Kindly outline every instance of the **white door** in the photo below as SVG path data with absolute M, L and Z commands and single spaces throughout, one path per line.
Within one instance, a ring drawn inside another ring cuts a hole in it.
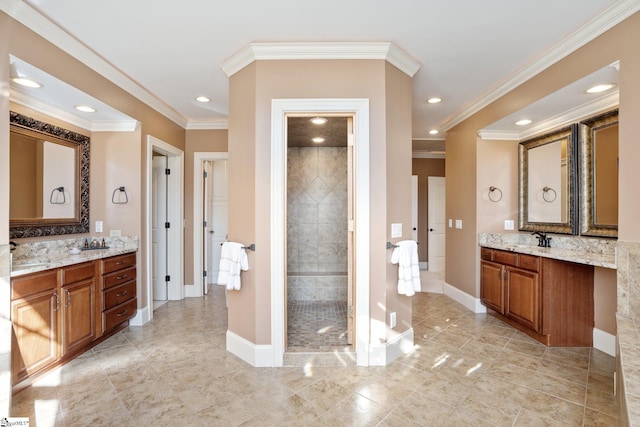
M 167 216 L 167 184 L 165 170 L 167 167 L 167 158 L 164 156 L 153 156 L 152 189 L 152 265 L 153 300 L 158 301 L 164 301 L 168 299 L 167 286 L 165 281 L 167 253 L 167 238 L 165 224 Z
M 412 175 L 411 187 L 412 207 L 412 240 L 418 241 L 418 175 Z
M 434 272 L 443 272 L 445 268 L 445 235 L 446 231 L 445 224 L 445 177 L 433 177 L 429 176 L 428 182 L 428 270 Z
M 210 195 L 205 203 L 208 203 L 208 216 L 206 220 L 209 226 L 207 241 L 209 245 L 209 263 L 211 273 L 207 270 L 208 283 L 215 283 L 217 280 L 222 243 L 228 239 L 228 190 L 227 178 L 228 180 L 227 160 L 216 160 L 207 162 L 212 165 L 209 183 L 209 187 Z

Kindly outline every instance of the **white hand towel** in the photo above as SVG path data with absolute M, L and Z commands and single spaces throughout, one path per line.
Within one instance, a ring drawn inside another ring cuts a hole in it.
M 398 293 L 404 295 L 411 296 L 421 291 L 421 286 L 417 246 L 417 242 L 410 240 L 406 240 L 398 242 L 392 254 L 391 259 L 391 264 L 398 264 Z
M 246 251 L 241 243 L 231 242 L 224 242 L 222 248 L 219 269 L 218 281 L 216 282 L 220 285 L 226 285 L 227 290 L 240 290 L 241 284 L 240 271 L 246 271 L 249 269 Z

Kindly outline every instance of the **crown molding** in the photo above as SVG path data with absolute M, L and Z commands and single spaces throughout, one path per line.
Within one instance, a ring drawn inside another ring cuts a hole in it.
M 47 40 L 121 88 L 177 124 L 184 128 L 187 124 L 187 119 L 182 115 L 128 77 L 116 68 L 58 26 L 21 0 L 2 0 L 0 4 L 0 9 L 14 19 Z
M 228 121 L 203 122 L 197 122 L 191 121 L 187 123 L 186 130 L 228 130 Z
M 420 67 L 419 63 L 394 44 L 387 42 L 332 42 L 328 43 L 322 42 L 300 42 L 298 43 L 249 43 L 221 64 L 221 68 L 226 75 L 230 77 L 255 61 L 260 60 L 319 60 L 342 59 L 382 59 L 395 66 L 409 76 L 413 77 Z
M 83 129 L 93 132 L 130 132 L 135 130 L 138 126 L 139 122 L 135 120 L 109 121 L 92 121 L 69 112 L 52 105 L 39 100 L 16 90 L 10 88 L 10 96 L 11 102 L 26 107 L 53 118 Z
M 524 68 L 507 77 L 503 82 L 468 105 L 464 109 L 444 121 L 440 128 L 447 131 L 538 74 L 567 56 L 605 32 L 640 10 L 640 0 L 620 0 L 598 16 L 577 30 L 571 35 Z
M 571 124 L 614 108 L 619 105 L 619 91 L 617 90 L 606 95 L 552 117 L 522 131 L 500 131 L 482 130 L 478 131 L 478 136 L 484 140 L 522 140 Z

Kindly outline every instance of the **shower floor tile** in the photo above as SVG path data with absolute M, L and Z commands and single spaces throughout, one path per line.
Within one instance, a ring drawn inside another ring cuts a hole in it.
M 287 309 L 288 323 L 287 327 L 288 351 L 329 350 L 336 347 L 347 347 L 347 301 L 321 301 L 289 300 Z

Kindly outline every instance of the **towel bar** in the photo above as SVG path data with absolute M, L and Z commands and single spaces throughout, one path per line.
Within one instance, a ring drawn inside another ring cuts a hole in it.
M 398 248 L 399 246 L 400 245 L 396 245 L 390 242 L 387 242 L 386 245 L 386 249 Z
M 248 246 L 243 246 L 242 249 L 244 249 L 253 251 L 257 250 L 255 248 L 255 244 L 253 243 Z M 224 243 L 219 244 L 222 246 L 223 244 Z

